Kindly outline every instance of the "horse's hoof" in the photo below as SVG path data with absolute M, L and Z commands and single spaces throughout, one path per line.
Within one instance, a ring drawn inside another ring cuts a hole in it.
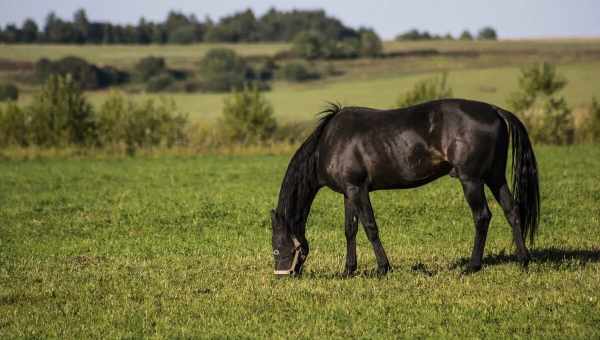
M 340 275 L 345 278 L 352 277 L 356 275 L 356 271 L 357 267 L 355 266 L 346 266 Z
M 376 271 L 377 276 L 385 276 L 387 273 L 392 271 L 392 269 L 390 265 L 389 264 L 385 266 L 382 266 L 378 267 L 377 272 Z

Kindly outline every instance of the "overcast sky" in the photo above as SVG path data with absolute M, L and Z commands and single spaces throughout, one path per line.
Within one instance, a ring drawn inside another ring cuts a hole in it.
M 262 14 L 271 7 L 283 10 L 324 8 L 329 14 L 339 18 L 346 24 L 354 27 L 363 26 L 372 27 L 385 39 L 393 38 L 397 33 L 413 28 L 425 29 L 433 33 L 443 34 L 449 32 L 457 36 L 464 28 L 475 32 L 483 26 L 488 25 L 494 26 L 502 38 L 600 36 L 600 1 L 594 0 L 420 0 L 405 1 L 399 0 L 364 1 L 342 0 L 307 0 L 301 1 L 279 0 L 256 0 L 252 1 L 230 0 L 211 0 L 207 1 L 189 0 L 157 1 L 143 0 L 0 0 L 0 25 L 4 26 L 9 23 L 22 23 L 24 19 L 30 17 L 43 26 L 44 19 L 49 12 L 54 11 L 59 17 L 71 19 L 74 11 L 79 8 L 85 8 L 91 21 L 108 21 L 118 23 L 136 23 L 141 16 L 154 21 L 162 21 L 170 9 L 182 11 L 187 14 L 194 13 L 200 20 L 206 16 L 216 19 L 249 7 L 258 15 Z

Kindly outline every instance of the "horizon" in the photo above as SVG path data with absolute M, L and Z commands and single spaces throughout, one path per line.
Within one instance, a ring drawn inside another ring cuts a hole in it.
M 250 8 L 258 18 L 271 8 L 281 11 L 322 9 L 330 16 L 338 19 L 348 26 L 355 28 L 362 26 L 372 28 L 385 40 L 393 39 L 396 35 L 414 28 L 434 34 L 451 34 L 456 37 L 465 29 L 476 34 L 483 26 L 491 26 L 496 30 L 500 39 L 511 40 L 577 38 L 600 38 L 600 22 L 593 14 L 600 12 L 600 2 L 585 0 L 567 4 L 557 0 L 536 0 L 523 3 L 516 0 L 506 1 L 500 4 L 488 0 L 484 1 L 466 0 L 456 4 L 430 0 L 407 4 L 402 4 L 391 1 L 381 1 L 376 8 L 366 8 L 364 3 L 345 4 L 342 0 L 316 1 L 305 1 L 301 4 L 291 1 L 284 1 L 279 4 L 265 0 L 254 1 L 250 4 L 237 0 L 213 4 L 199 4 L 190 0 L 182 0 L 168 4 L 133 1 L 125 4 L 111 0 L 100 3 L 88 0 L 82 1 L 58 0 L 50 4 L 29 0 L 21 0 L 18 6 L 10 6 L 6 0 L 0 0 L 0 25 L 4 27 L 8 24 L 22 25 L 24 19 L 31 18 L 43 29 L 45 18 L 52 11 L 59 17 L 71 21 L 75 11 L 81 7 L 85 10 L 90 21 L 107 22 L 118 24 L 136 24 L 140 18 L 155 22 L 163 22 L 170 10 L 189 15 L 194 14 L 201 22 L 208 16 L 214 21 Z M 125 8 L 115 12 L 110 4 L 118 5 Z M 371 11 L 369 16 L 363 15 L 366 10 Z M 433 6 L 439 9 L 434 12 L 430 11 Z

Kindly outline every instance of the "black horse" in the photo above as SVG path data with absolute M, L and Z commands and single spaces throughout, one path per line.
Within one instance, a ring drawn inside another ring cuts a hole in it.
M 356 249 L 356 235 L 360 219 L 377 258 L 379 275 L 390 271 L 390 265 L 380 239 L 369 196 L 370 191 L 386 189 L 400 189 L 418 187 L 445 175 L 457 178 L 462 185 L 465 198 L 471 208 L 475 225 L 475 239 L 468 271 L 480 270 L 491 215 L 484 192 L 484 184 L 490 188 L 511 226 L 519 260 L 527 267 L 530 257 L 524 241 L 528 234 L 532 243 L 537 229 L 540 210 L 539 189 L 536 160 L 525 126 L 512 113 L 495 106 L 480 102 L 456 99 L 444 99 L 397 110 L 380 110 L 332 105 L 326 110 L 317 127 L 293 156 L 287 169 L 281 188 L 277 207 L 272 213 L 272 244 L 275 261 L 275 275 L 300 274 L 310 249 L 305 234 L 305 226 L 312 202 L 319 189 L 325 186 L 344 195 L 347 254 L 344 275 L 352 275 L 357 268 Z M 512 140 L 512 195 L 505 177 L 510 133 Z

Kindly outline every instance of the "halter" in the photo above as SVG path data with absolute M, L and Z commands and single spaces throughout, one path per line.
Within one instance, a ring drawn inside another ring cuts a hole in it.
M 274 273 L 276 275 L 289 275 L 293 273 L 296 266 L 298 262 L 299 257 L 301 253 L 301 245 L 299 241 L 294 237 L 292 237 L 292 239 L 294 246 L 294 255 L 293 260 L 289 269 L 285 270 L 275 270 Z

